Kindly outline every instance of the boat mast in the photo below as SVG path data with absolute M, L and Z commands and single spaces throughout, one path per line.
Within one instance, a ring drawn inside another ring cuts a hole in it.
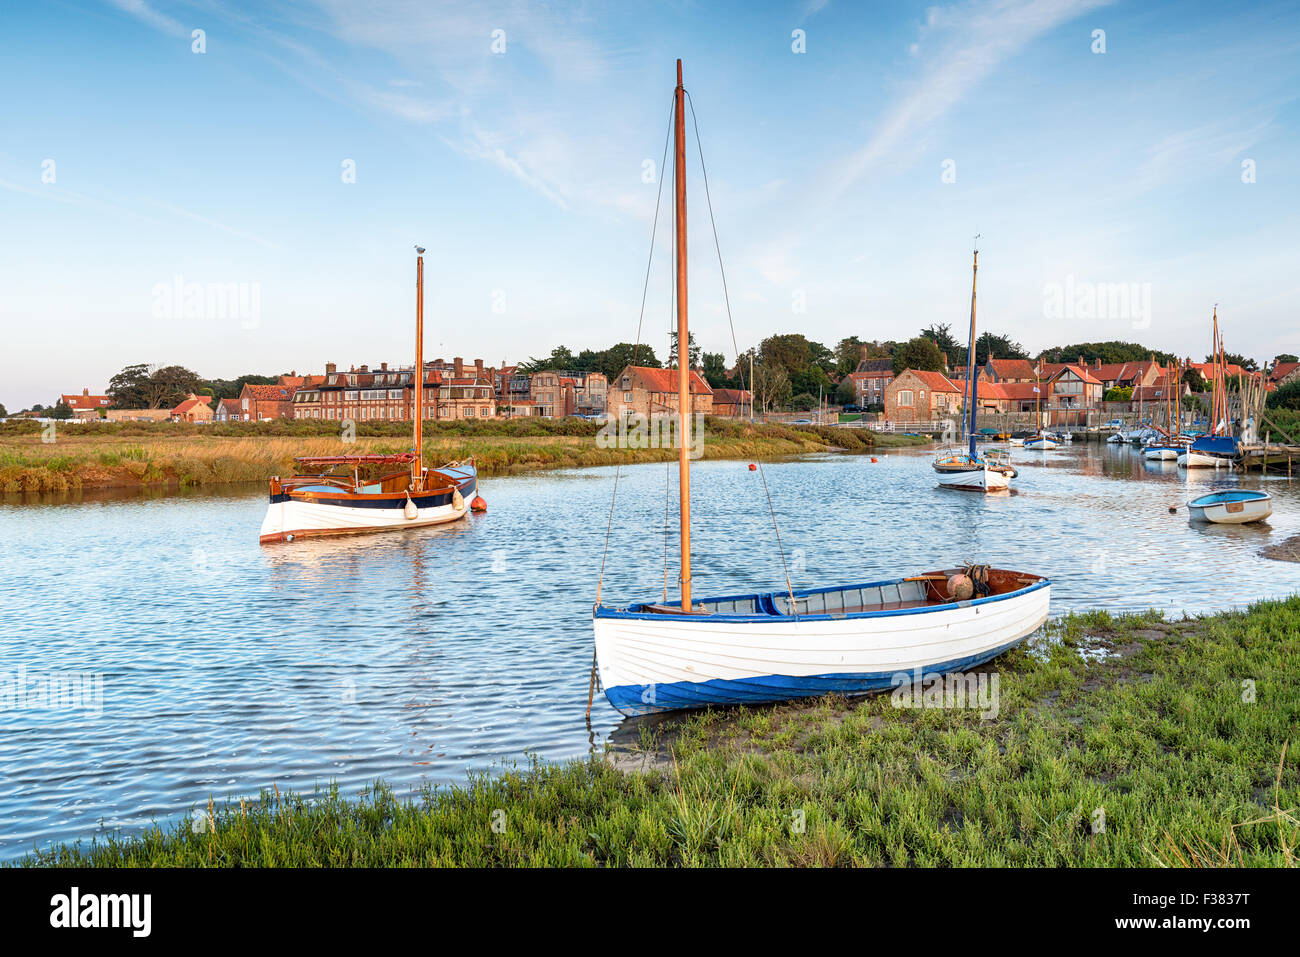
M 969 454 L 972 459 L 976 458 L 976 427 L 977 389 L 975 368 L 976 328 L 976 286 L 978 262 L 977 234 L 973 262 L 971 308 L 968 353 L 967 383 L 966 394 L 968 402 L 968 432 Z
M 677 310 L 677 357 L 679 373 L 679 412 L 678 435 L 680 447 L 679 460 L 681 603 L 683 611 L 689 613 L 691 609 L 689 450 L 687 426 L 690 414 L 690 385 L 687 289 L 686 186 L 684 112 L 684 89 L 682 79 L 682 61 L 677 59 L 677 85 L 675 91 L 675 211 Z
M 418 487 L 422 471 L 423 374 L 422 348 L 423 338 L 423 248 L 416 245 L 417 255 L 417 281 L 415 363 L 413 374 L 414 400 L 413 448 L 416 458 L 412 464 L 412 487 Z

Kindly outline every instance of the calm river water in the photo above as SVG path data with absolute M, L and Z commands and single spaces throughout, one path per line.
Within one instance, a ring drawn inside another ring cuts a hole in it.
M 263 786 L 306 791 L 334 780 L 349 794 L 381 776 L 402 792 L 536 755 L 550 760 L 576 756 L 599 744 L 623 719 L 598 697 L 590 734 L 583 717 L 591 655 L 591 616 L 614 472 L 611 468 L 482 481 L 490 511 L 447 529 L 258 547 L 264 492 L 48 501 L 3 500 L 0 509 L 0 682 L 87 675 L 90 710 L 48 709 L 33 701 L 0 700 L 0 860 L 51 842 L 138 831 L 153 821 L 176 820 L 209 799 L 255 795 Z M 1048 453 L 1015 452 L 1021 474 L 1010 496 L 989 497 L 937 488 L 924 453 L 882 453 L 877 464 L 864 457 L 823 456 L 764 467 L 796 586 L 859 582 L 977 560 L 1051 576 L 1054 613 L 1093 608 L 1205 612 L 1300 590 L 1300 565 L 1265 560 L 1258 550 L 1300 531 L 1300 480 L 1180 473 L 1173 464 L 1147 463 L 1129 447 L 1087 445 Z M 744 462 L 707 462 L 693 471 L 696 595 L 781 586 L 783 576 L 760 479 Z M 676 470 L 654 465 L 624 469 L 602 596 L 616 602 L 660 597 L 663 590 L 665 482 Z M 1188 526 L 1185 512 L 1167 513 L 1195 491 L 1227 485 L 1266 487 L 1276 500 L 1270 523 L 1254 527 Z

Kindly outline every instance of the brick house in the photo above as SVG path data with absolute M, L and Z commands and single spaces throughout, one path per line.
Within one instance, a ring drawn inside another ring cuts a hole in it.
M 223 398 L 218 401 L 214 414 L 214 421 L 220 422 L 243 421 L 240 399 L 236 398 Z
M 660 369 L 628 365 L 622 370 L 610 386 L 607 411 L 619 418 L 631 412 L 645 416 L 660 415 L 678 410 L 679 373 L 677 369 Z M 700 373 L 692 369 L 689 379 L 692 412 L 712 415 L 714 393 Z
M 1292 382 L 1300 381 L 1300 362 L 1294 363 L 1277 363 L 1269 373 L 1267 387 L 1269 391 Z
M 196 395 L 191 393 L 186 399 L 171 410 L 171 420 L 179 422 L 212 422 L 214 414 L 209 397 Z
M 70 407 L 74 419 L 93 419 L 100 418 L 100 410 L 106 410 L 111 404 L 111 398 L 105 395 L 90 395 L 87 387 L 83 389 L 83 393 L 79 395 L 73 394 L 62 394 L 59 399 Z
M 885 391 L 885 419 L 892 422 L 928 422 L 938 418 L 960 414 L 963 391 L 942 373 L 922 370 L 906 369 L 891 381 Z
M 414 376 L 411 368 L 390 368 L 386 362 L 373 370 L 364 365 L 340 372 L 334 363 L 329 363 L 320 382 L 295 391 L 291 400 L 292 417 L 356 422 L 377 420 L 410 421 L 414 413 Z M 466 367 L 462 358 L 456 358 L 451 364 L 438 359 L 428 362 L 423 372 L 423 415 L 426 420 L 488 418 L 496 417 L 498 404 L 494 386 L 495 370 L 485 368 L 481 360 L 476 360 L 472 368 Z
M 296 390 L 292 387 L 278 384 L 272 385 L 257 385 L 245 383 L 238 398 L 239 404 L 239 411 L 243 421 L 260 421 L 293 417 L 293 396 Z
M 713 390 L 713 414 L 718 416 L 736 418 L 749 417 L 752 410 L 752 395 L 748 390 L 719 388 Z
M 885 390 L 894 377 L 892 370 L 892 360 L 887 358 L 867 358 L 863 357 L 849 377 L 854 387 L 855 402 L 860 406 L 884 403 Z

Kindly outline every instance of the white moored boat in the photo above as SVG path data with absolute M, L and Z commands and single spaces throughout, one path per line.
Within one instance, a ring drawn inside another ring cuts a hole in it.
M 688 615 L 677 605 L 632 605 L 622 609 L 597 607 L 594 626 L 600 679 L 611 705 L 628 715 L 683 708 L 780 700 L 833 693 L 852 695 L 884 690 L 916 676 L 970 669 L 1009 650 L 1040 627 L 1048 615 L 1050 583 L 1046 578 L 998 569 L 988 569 L 989 595 L 960 602 L 946 595 L 947 579 L 959 569 L 891 581 L 825 589 L 753 594 L 697 601 Z
M 476 471 L 473 461 L 451 463 L 439 469 L 425 468 L 422 459 L 422 428 L 428 382 L 423 360 L 423 248 L 417 247 L 415 362 L 411 376 L 412 396 L 410 402 L 413 431 L 413 451 L 392 455 L 346 455 L 301 457 L 294 459 L 300 473 L 282 481 L 277 475 L 269 479 L 269 504 L 259 533 L 259 543 L 291 542 L 301 538 L 416 528 L 462 520 L 472 508 L 483 508 L 482 500 L 469 504 L 476 491 Z
M 1054 439 L 1042 434 L 1025 439 L 1024 444 L 1024 448 L 1031 450 L 1052 450 L 1058 448 L 1058 444 Z
M 1006 490 L 1017 473 L 1010 463 L 1009 451 L 989 449 L 981 456 L 977 451 L 976 413 L 978 408 L 978 377 L 975 366 L 976 320 L 976 283 L 978 267 L 978 249 L 973 258 L 971 309 L 969 334 L 967 371 L 964 383 L 965 409 L 961 422 L 969 446 L 965 449 L 947 449 L 938 454 L 932 464 L 940 485 L 949 488 L 988 492 Z
M 1247 490 L 1229 490 L 1203 495 L 1188 502 L 1190 520 L 1226 524 L 1243 524 L 1262 520 L 1272 514 L 1271 496 L 1263 492 Z
M 277 477 L 271 480 L 270 499 L 258 540 L 263 544 L 313 537 L 430 526 L 464 519 L 476 491 L 476 469 L 472 463 L 454 463 L 436 470 L 424 468 L 418 481 L 411 482 L 410 463 L 415 460 L 412 454 L 394 456 L 349 456 L 302 458 L 295 460 L 300 468 L 327 467 L 318 474 L 300 474 L 281 482 Z M 361 471 L 405 464 L 405 468 L 368 480 L 360 476 Z
M 787 578 L 786 589 L 699 600 L 692 599 L 689 442 L 679 442 L 680 597 L 669 601 L 666 554 L 662 600 L 618 606 L 602 605 L 599 583 L 593 612 L 595 651 L 591 687 L 593 696 L 597 675 L 611 705 L 626 715 L 713 705 L 767 702 L 829 693 L 862 694 L 914 682 L 920 677 L 975 667 L 1008 650 L 1039 628 L 1049 613 L 1050 582 L 1041 576 L 977 565 L 867 584 L 795 590 Z M 689 342 L 685 242 L 685 96 L 679 59 L 674 100 L 677 342 Z M 688 364 L 678 363 L 678 434 L 688 435 L 691 406 Z
M 1000 491 L 1009 489 L 1010 480 L 1016 473 L 1006 460 L 986 452 L 984 458 L 972 458 L 967 452 L 949 451 L 939 455 L 933 463 L 938 482 L 941 486 L 949 488 L 982 491 Z

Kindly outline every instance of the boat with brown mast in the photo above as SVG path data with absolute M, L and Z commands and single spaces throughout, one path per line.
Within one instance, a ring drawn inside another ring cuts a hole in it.
M 294 459 L 299 473 L 283 480 L 278 475 L 269 479 L 269 502 L 259 536 L 260 543 L 289 542 L 302 538 L 419 528 L 453 522 L 466 517 L 477 488 L 477 473 L 472 459 L 431 469 L 423 465 L 423 422 L 425 415 L 425 392 L 432 383 L 423 362 L 423 248 L 417 246 L 415 362 L 410 377 L 411 397 L 409 401 L 413 423 L 412 450 L 392 455 L 305 456 Z M 475 508 L 482 501 L 474 498 Z
M 1014 647 L 1043 623 L 1049 611 L 1050 582 L 1043 576 L 974 564 L 861 584 L 795 590 L 786 571 L 786 589 L 697 599 L 692 590 L 689 433 L 691 372 L 683 350 L 679 350 L 678 373 L 680 597 L 671 602 L 667 593 L 667 555 L 663 599 L 620 606 L 602 604 L 603 560 L 593 610 L 595 653 L 592 688 L 597 674 L 610 704 L 626 715 L 713 705 L 766 702 L 831 693 L 855 695 L 897 687 L 900 681 L 920 683 L 926 676 L 974 667 Z M 677 342 L 689 344 L 686 231 L 685 91 L 679 59 L 674 101 Z M 617 472 L 609 518 L 612 526 L 617 494 Z M 754 470 L 767 489 L 762 465 Z

